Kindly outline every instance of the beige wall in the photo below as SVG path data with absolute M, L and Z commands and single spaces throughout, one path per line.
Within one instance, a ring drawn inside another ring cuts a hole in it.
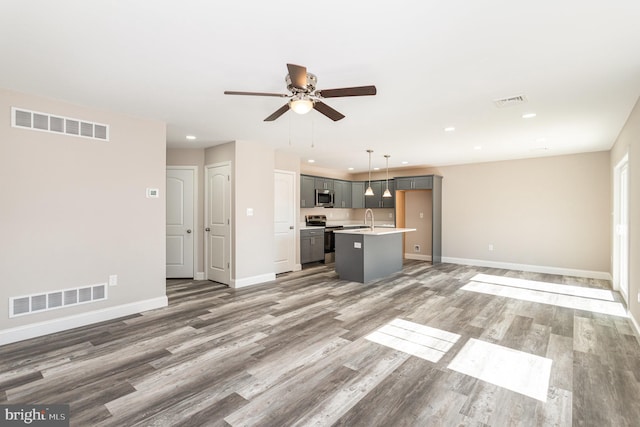
M 165 124 L 158 122 L 132 118 L 114 113 L 85 108 L 54 100 L 4 90 L 0 90 L 0 228 L 0 330 L 73 316 L 104 309 L 165 297 Z M 118 286 L 108 287 L 108 300 L 8 319 L 8 297 L 58 290 L 108 282 L 109 275 L 118 275 Z M 10 127 L 10 110 L 12 106 L 108 124 L 110 128 L 110 141 L 106 142 Z M 160 197 L 155 199 L 146 198 L 146 187 L 160 188 Z
M 199 272 L 204 274 L 204 202 L 204 170 L 205 150 L 201 148 L 199 149 L 167 149 L 166 154 L 166 162 L 167 166 L 195 166 L 197 173 L 196 181 L 197 187 L 197 203 L 195 215 L 196 219 L 195 229 L 194 233 L 196 238 L 196 270 L 194 274 Z
M 235 280 L 242 280 L 274 273 L 274 168 L 275 162 L 273 149 L 269 148 L 263 143 L 257 143 L 246 141 L 236 141 L 235 182 L 235 206 L 236 210 L 235 221 Z M 253 216 L 247 215 L 247 209 L 253 209 Z
M 608 151 L 572 155 L 444 167 L 440 168 L 443 177 L 443 257 L 448 257 L 601 272 L 611 272 L 610 257 L 611 222 L 609 201 L 611 197 L 610 163 Z M 495 246 L 493 251 L 488 250 L 489 243 Z
M 629 309 L 635 320 L 637 328 L 640 323 L 640 305 L 637 300 L 640 292 L 640 99 L 639 99 L 617 139 L 611 151 L 610 173 L 612 177 L 614 168 L 628 152 L 629 184 L 629 231 L 630 235 L 629 262 L 630 267 L 629 276 Z
M 431 249 L 432 241 L 432 201 L 431 190 L 413 190 L 404 192 L 405 203 L 404 207 L 406 228 L 415 228 L 416 232 L 410 232 L 405 234 L 405 240 L 404 253 L 413 255 L 426 256 L 430 257 L 432 253 Z M 415 251 L 415 245 L 420 245 L 420 251 Z

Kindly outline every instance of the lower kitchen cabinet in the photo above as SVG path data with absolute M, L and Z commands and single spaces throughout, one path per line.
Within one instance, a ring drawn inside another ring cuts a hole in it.
M 324 228 L 318 229 L 309 229 L 300 231 L 300 262 L 303 264 L 320 261 L 324 261 Z

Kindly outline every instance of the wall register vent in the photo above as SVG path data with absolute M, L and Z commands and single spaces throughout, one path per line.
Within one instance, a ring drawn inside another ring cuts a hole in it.
M 66 135 L 105 141 L 109 141 L 109 125 L 92 122 L 45 113 L 12 107 L 11 112 L 11 122 L 13 127 Z
M 42 293 L 9 298 L 9 317 L 14 317 L 57 309 L 82 304 L 105 300 L 107 299 L 107 283 L 93 285 L 82 287 Z

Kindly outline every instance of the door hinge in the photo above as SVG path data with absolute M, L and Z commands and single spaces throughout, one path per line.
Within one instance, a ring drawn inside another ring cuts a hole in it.
M 227 175 L 227 178 L 229 182 L 230 180 L 230 175 Z
M 230 219 L 227 219 L 227 224 L 230 225 Z
M 230 268 L 230 264 L 228 261 L 227 266 L 228 270 Z

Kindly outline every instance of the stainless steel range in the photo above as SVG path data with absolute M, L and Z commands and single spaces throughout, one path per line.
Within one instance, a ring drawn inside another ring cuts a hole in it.
M 324 235 L 324 242 L 325 262 L 334 262 L 335 244 L 335 236 L 333 232 L 337 230 L 343 229 L 343 226 L 327 226 L 327 222 L 326 215 L 306 215 L 305 218 L 305 222 L 307 226 L 313 226 L 324 227 L 325 230 Z

